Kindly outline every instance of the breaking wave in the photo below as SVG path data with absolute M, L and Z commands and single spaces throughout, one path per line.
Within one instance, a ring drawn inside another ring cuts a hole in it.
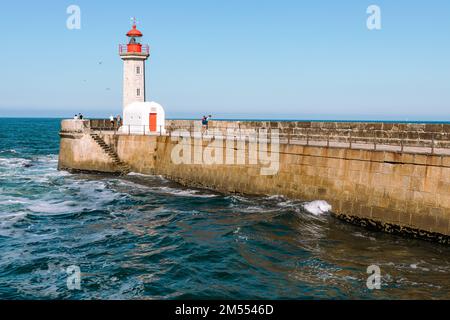
M 313 201 L 305 204 L 303 206 L 304 209 L 310 213 L 317 216 L 322 215 L 326 213 L 328 213 L 332 211 L 332 206 L 328 203 L 326 201 L 318 200 L 317 201 Z

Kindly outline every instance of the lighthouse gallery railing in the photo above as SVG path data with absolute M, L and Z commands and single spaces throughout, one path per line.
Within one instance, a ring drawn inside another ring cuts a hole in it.
M 119 47 L 119 54 L 124 54 L 128 53 L 128 45 L 124 44 L 120 44 Z M 150 46 L 146 44 L 144 44 L 143 46 L 142 44 L 142 49 L 141 53 L 146 54 L 150 54 Z M 133 52 L 131 53 L 135 53 L 137 52 Z

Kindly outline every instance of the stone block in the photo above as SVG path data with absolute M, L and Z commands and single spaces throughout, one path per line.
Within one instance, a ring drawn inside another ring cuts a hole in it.
M 450 182 L 450 168 L 443 167 L 441 173 L 441 177 L 442 181 L 449 182 Z
M 418 192 L 424 191 L 425 187 L 425 180 L 422 178 L 413 176 L 412 178 L 411 176 L 409 190 L 414 191 L 420 191 Z
M 400 225 L 407 226 L 411 226 L 412 222 L 412 215 L 410 212 L 406 211 L 400 211 L 399 217 L 399 221 Z
M 450 193 L 446 192 L 448 193 L 438 193 L 436 194 L 437 200 L 440 206 L 441 207 L 447 210 L 450 209 Z
M 426 174 L 426 166 L 419 165 L 415 165 L 414 168 L 412 176 L 415 177 L 425 178 Z
M 383 221 L 386 215 L 386 208 L 379 207 L 377 206 L 373 206 L 372 209 L 372 218 L 379 221 Z
M 430 232 L 434 229 L 436 224 L 436 220 L 434 216 L 429 213 L 429 209 L 427 208 L 423 208 L 423 211 L 419 213 L 413 214 L 412 217 L 411 222 L 412 226 L 417 227 L 422 230 L 424 230 Z
M 441 194 L 446 194 L 450 196 L 450 182 L 445 181 L 441 180 L 437 182 L 437 189 L 436 191 Z
M 415 164 L 426 165 L 428 161 L 428 157 L 427 155 L 415 154 L 414 157 L 414 162 Z
M 403 153 L 401 154 L 401 158 L 400 162 L 407 164 L 414 164 L 414 154 L 407 153 Z
M 440 233 L 443 234 L 448 234 L 450 220 L 449 217 L 442 213 L 443 214 L 436 214 L 435 216 L 436 224 L 434 228 L 434 232 Z
M 431 132 L 435 133 L 438 132 L 442 132 L 443 130 L 443 124 L 425 124 L 424 130 L 426 131 L 424 132 Z

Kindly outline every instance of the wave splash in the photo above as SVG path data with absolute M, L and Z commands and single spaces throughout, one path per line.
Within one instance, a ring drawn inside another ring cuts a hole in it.
M 304 203 L 303 208 L 310 213 L 316 216 L 319 216 L 328 213 L 332 211 L 332 206 L 328 203 L 326 201 L 320 200 L 316 200 L 318 201 L 313 201 L 305 204 Z

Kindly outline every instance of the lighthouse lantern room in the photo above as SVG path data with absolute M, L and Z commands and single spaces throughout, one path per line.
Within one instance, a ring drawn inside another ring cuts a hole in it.
M 123 76 L 123 123 L 121 131 L 131 133 L 159 133 L 165 131 L 165 116 L 164 109 L 158 104 L 154 102 L 146 102 L 146 92 L 145 61 L 149 58 L 150 54 L 149 46 L 141 44 L 141 39 L 144 35 L 137 28 L 135 18 L 132 28 L 126 35 L 129 39 L 127 45 L 119 45 L 119 54 L 124 63 Z

